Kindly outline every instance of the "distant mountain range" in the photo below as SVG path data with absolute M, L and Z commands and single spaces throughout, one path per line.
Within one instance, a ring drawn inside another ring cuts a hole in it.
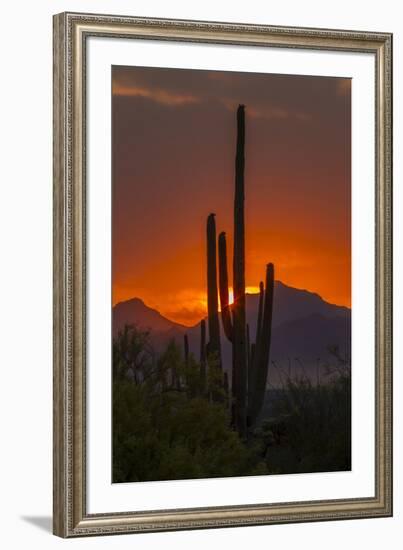
M 269 383 L 275 386 L 280 385 L 282 376 L 286 373 L 295 374 L 302 373 L 313 379 L 324 376 L 325 364 L 335 364 L 336 360 L 329 350 L 330 346 L 338 346 L 341 355 L 350 358 L 351 336 L 351 310 L 345 307 L 334 305 L 325 301 L 317 294 L 287 286 L 276 280 L 274 288 L 273 321 L 272 342 L 270 358 Z M 188 335 L 190 351 L 198 358 L 200 351 L 200 322 L 191 328 L 174 322 L 161 315 L 157 310 L 150 308 L 138 297 L 116 304 L 113 309 L 113 336 L 126 324 L 134 324 L 140 328 L 150 330 L 153 344 L 157 352 L 162 351 L 173 337 L 182 346 L 184 333 Z M 252 342 L 256 330 L 259 294 L 247 294 L 246 300 L 247 308 L 247 316 Z M 221 334 L 221 344 L 224 368 L 230 372 L 231 360 L 231 349 L 222 329 Z

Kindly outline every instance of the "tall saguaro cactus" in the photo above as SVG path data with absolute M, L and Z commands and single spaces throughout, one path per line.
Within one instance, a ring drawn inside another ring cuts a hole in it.
M 229 302 L 228 275 L 226 239 L 225 233 L 221 232 L 218 239 L 219 259 L 219 283 L 222 323 L 226 337 L 232 344 L 232 371 L 233 423 L 241 436 L 246 436 L 248 427 L 253 427 L 262 409 L 266 388 L 270 349 L 273 296 L 274 269 L 273 264 L 267 264 L 266 287 L 260 282 L 260 290 L 256 342 L 250 343 L 249 327 L 246 323 L 245 264 L 244 174 L 245 160 L 244 148 L 245 142 L 245 107 L 240 105 L 237 112 L 237 138 L 235 168 L 234 227 L 233 278 L 234 302 L 231 308 Z
M 237 137 L 235 167 L 234 227 L 233 274 L 233 286 L 234 302 L 231 308 L 229 303 L 228 274 L 226 243 L 225 232 L 220 233 L 218 241 L 219 251 L 219 276 L 221 311 L 222 321 L 225 335 L 232 344 L 232 388 L 233 404 L 232 409 L 234 425 L 242 436 L 246 436 L 247 424 L 247 392 L 248 378 L 247 363 L 248 351 L 246 325 L 245 267 L 245 231 L 244 208 L 244 175 L 245 157 L 244 153 L 245 135 L 245 112 L 244 105 L 239 105 L 237 112 Z
M 237 135 L 235 169 L 234 225 L 233 279 L 233 289 L 234 301 L 232 309 L 233 325 L 233 374 L 236 391 L 236 403 L 234 413 L 234 420 L 240 434 L 246 435 L 247 383 L 247 357 L 246 334 L 246 308 L 245 285 L 245 231 L 244 208 L 244 178 L 245 156 L 244 152 L 245 140 L 245 106 L 239 105 L 237 112 Z
M 220 333 L 219 321 L 218 304 L 217 266 L 216 230 L 215 219 L 215 214 L 209 214 L 207 221 L 207 300 L 208 318 L 209 340 L 207 348 L 209 355 L 214 354 L 217 358 L 220 366 L 221 364 L 221 356 Z

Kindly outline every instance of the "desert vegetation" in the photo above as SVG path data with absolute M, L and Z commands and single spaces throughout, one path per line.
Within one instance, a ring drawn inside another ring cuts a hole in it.
M 284 368 L 282 386 L 266 390 L 263 409 L 258 422 L 248 438 L 242 438 L 232 424 L 228 390 L 222 383 L 222 373 L 216 353 L 208 357 L 209 367 L 207 371 L 204 364 L 191 353 L 186 356 L 183 348 L 172 340 L 163 354 L 157 355 L 153 349 L 149 332 L 140 330 L 133 326 L 125 326 L 115 339 L 113 347 L 113 482 L 122 482 L 293 473 L 350 470 L 350 371 L 348 363 L 336 355 L 333 365 L 323 365 L 321 379 L 314 383 L 302 374 L 291 377 Z
M 214 353 L 209 358 L 209 368 L 207 374 L 203 365 L 190 354 L 187 358 L 180 347 L 172 340 L 165 352 L 157 357 L 152 348 L 149 333 L 137 330 L 134 326 L 126 326 L 115 340 L 113 348 L 113 482 L 121 482 L 231 476 L 267 473 L 265 462 L 261 458 L 257 444 L 246 446 L 236 431 L 231 428 L 226 389 L 221 384 L 221 369 Z

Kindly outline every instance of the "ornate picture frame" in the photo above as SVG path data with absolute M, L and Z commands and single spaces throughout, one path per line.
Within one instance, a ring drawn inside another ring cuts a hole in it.
M 392 34 L 386 33 L 266 26 L 69 13 L 54 15 L 54 411 L 54 534 L 66 537 L 269 524 L 295 522 L 392 516 Z M 297 499 L 291 501 L 243 503 L 173 508 L 94 512 L 88 509 L 88 383 L 87 371 L 88 291 L 87 246 L 88 201 L 96 201 L 95 197 L 87 192 L 88 109 L 87 82 L 91 61 L 87 56 L 89 40 L 99 37 L 107 41 L 140 41 L 163 44 L 169 43 L 276 49 L 289 52 L 314 51 L 356 54 L 374 58 L 374 157 L 367 160 L 374 169 L 374 184 L 375 225 L 367 230 L 374 236 L 375 260 L 373 268 L 374 289 L 374 400 L 373 494 L 345 498 Z

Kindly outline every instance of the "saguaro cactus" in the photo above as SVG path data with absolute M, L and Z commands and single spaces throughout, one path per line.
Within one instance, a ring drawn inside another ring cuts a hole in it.
M 246 323 L 245 263 L 244 177 L 245 113 L 244 105 L 239 105 L 237 113 L 237 138 L 235 168 L 234 229 L 233 276 L 234 303 L 231 308 L 229 301 L 228 276 L 226 240 L 225 232 L 221 232 L 218 239 L 219 257 L 219 283 L 222 321 L 226 337 L 232 344 L 232 369 L 233 423 L 242 436 L 246 435 L 248 426 L 254 425 L 262 407 L 266 388 L 268 364 L 270 349 L 274 270 L 273 264 L 267 265 L 266 288 L 260 282 L 260 291 L 256 343 L 250 343 L 249 327 Z
M 247 381 L 247 357 L 246 334 L 246 308 L 245 285 L 245 234 L 244 211 L 244 172 L 245 160 L 244 156 L 245 134 L 245 112 L 244 105 L 239 105 L 237 112 L 237 137 L 235 167 L 234 227 L 233 279 L 234 304 L 232 308 L 233 326 L 233 372 L 237 394 L 235 412 L 235 422 L 241 435 L 246 434 Z
M 242 436 L 246 435 L 247 423 L 247 356 L 248 352 L 246 328 L 245 266 L 245 232 L 244 209 L 244 176 L 245 112 L 244 105 L 239 105 L 237 112 L 237 137 L 235 167 L 234 227 L 233 276 L 233 284 L 234 302 L 231 308 L 229 304 L 228 275 L 226 244 L 226 237 L 223 231 L 219 236 L 219 271 L 221 312 L 224 331 L 227 338 L 232 344 L 232 370 L 233 422 L 238 431 Z
M 218 302 L 217 269 L 216 227 L 215 222 L 215 214 L 210 214 L 207 219 L 207 298 L 208 318 L 209 340 L 207 349 L 209 355 L 214 354 L 221 367 L 221 353 Z

